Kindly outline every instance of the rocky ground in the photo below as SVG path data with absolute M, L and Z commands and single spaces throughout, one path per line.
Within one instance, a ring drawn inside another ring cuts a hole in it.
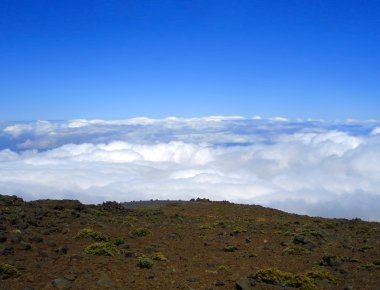
M 197 200 L 189 202 L 149 202 L 131 206 L 110 202 L 99 205 L 84 205 L 77 201 L 61 200 L 45 200 L 26 202 L 14 196 L 0 196 L 0 289 L 200 289 L 380 289 L 380 223 L 353 220 L 314 218 L 286 213 L 264 207 L 232 204 L 227 202 L 210 202 L 206 200 Z

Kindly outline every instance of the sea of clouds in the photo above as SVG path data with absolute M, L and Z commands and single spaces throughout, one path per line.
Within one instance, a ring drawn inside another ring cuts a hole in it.
M 179 118 L 171 117 L 162 119 L 136 118 L 125 120 L 90 120 L 11 122 L 0 122 L 0 194 L 16 194 L 27 200 L 46 198 L 61 198 L 78 199 L 86 203 L 96 203 L 108 200 L 124 201 L 152 199 L 188 199 L 199 197 L 243 203 L 258 204 L 297 213 L 329 217 L 359 218 L 380 221 L 380 122 L 375 120 L 361 121 L 352 120 L 331 122 L 307 120 L 290 121 L 284 118 L 263 119 L 259 117 L 251 118 L 213 116 L 200 118 Z

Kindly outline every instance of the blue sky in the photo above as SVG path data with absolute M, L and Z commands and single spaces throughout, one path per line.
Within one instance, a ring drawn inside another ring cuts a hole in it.
M 138 116 L 161 117 L 170 116 L 189 117 L 215 115 L 232 115 L 272 117 L 342 119 L 348 118 L 369 119 L 380 119 L 380 6 L 377 1 L 222 1 L 113 1 L 109 0 L 85 1 L 21 1 L 1 0 L 0 5 L 0 120 L 72 119 L 77 118 L 125 119 Z

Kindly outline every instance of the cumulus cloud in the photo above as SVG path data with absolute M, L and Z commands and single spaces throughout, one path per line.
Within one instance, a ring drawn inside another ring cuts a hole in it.
M 265 119 L 256 117 L 252 118 L 214 116 L 201 118 L 181 118 L 171 117 L 162 119 L 137 118 L 126 120 L 86 120 L 82 119 L 59 122 L 40 121 L 25 123 L 0 123 L 0 193 L 18 194 L 27 199 L 46 198 L 75 198 L 87 203 L 95 203 L 107 200 L 123 201 L 145 199 L 189 199 L 195 197 L 205 197 L 216 200 L 227 200 L 235 202 L 260 204 L 298 213 L 333 217 L 360 218 L 380 221 L 380 145 L 379 122 L 355 122 L 329 123 L 309 120 L 293 122 L 282 118 Z

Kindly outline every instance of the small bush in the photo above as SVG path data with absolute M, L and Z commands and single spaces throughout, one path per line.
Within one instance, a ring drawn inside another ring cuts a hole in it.
M 205 230 L 206 229 L 210 229 L 211 228 L 210 225 L 204 224 L 205 225 L 202 225 L 201 224 L 200 229 Z
M 90 239 L 96 241 L 108 241 L 109 239 L 110 238 L 101 233 L 95 232 L 94 230 L 87 228 L 81 230 L 76 234 L 75 239 Z
M 97 242 L 88 246 L 84 249 L 85 253 L 93 255 L 110 256 L 115 256 L 120 254 L 119 250 L 118 250 L 114 244 L 107 242 Z
M 158 252 L 157 252 L 153 254 L 152 257 L 153 260 L 162 261 L 167 261 L 167 258 L 162 254 L 164 253 Z
M 237 226 L 233 229 L 233 233 L 235 234 L 239 234 L 242 233 L 247 232 L 247 229 L 242 226 Z
M 121 245 L 125 243 L 125 238 L 123 237 L 116 237 L 114 243 L 117 247 L 118 246 Z
M 14 266 L 6 263 L 0 263 L 0 276 L 2 279 L 6 279 L 12 277 L 14 278 L 20 276 L 21 274 L 19 270 Z
M 232 245 L 225 245 L 224 247 L 224 251 L 227 252 L 233 252 L 237 250 L 237 247 Z
M 136 228 L 130 231 L 129 234 L 132 237 L 141 237 L 150 235 L 151 233 L 148 229 L 141 227 L 137 228 Z
M 300 274 L 295 274 L 287 272 L 284 272 L 274 268 L 269 267 L 259 270 L 251 275 L 249 277 L 257 282 L 262 283 L 276 285 L 288 286 L 298 288 L 305 290 L 317 290 L 316 280 L 325 280 L 329 282 L 333 282 L 335 281 L 329 272 L 307 272 Z
M 310 251 L 306 249 L 299 247 L 293 247 L 289 246 L 291 247 L 287 247 L 282 251 L 282 255 L 286 255 L 284 256 L 291 255 L 306 255 L 310 254 Z
M 137 257 L 137 265 L 141 268 L 145 268 L 149 269 L 153 267 L 154 263 L 153 260 L 148 257 L 144 256 L 145 255 L 141 255 Z

